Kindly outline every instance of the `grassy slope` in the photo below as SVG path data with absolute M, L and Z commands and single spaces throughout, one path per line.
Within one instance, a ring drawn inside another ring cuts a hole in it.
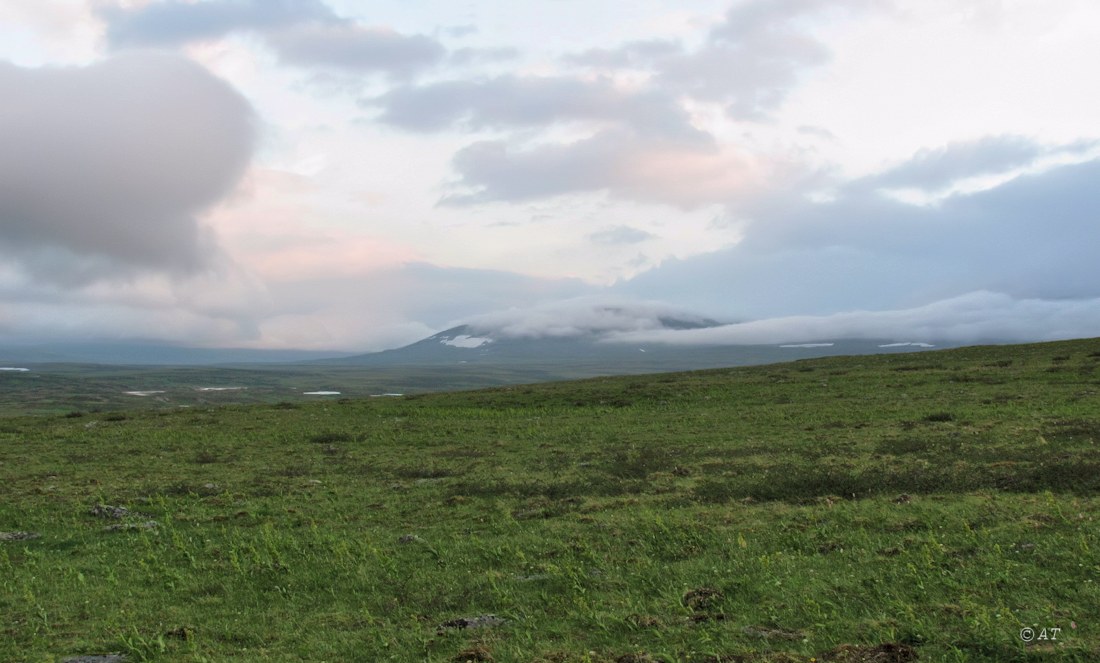
M 617 347 L 562 341 L 552 348 L 544 342 L 515 341 L 500 353 L 480 357 L 478 350 L 451 350 L 458 354 L 433 354 L 397 350 L 356 359 L 290 364 L 259 364 L 228 366 L 182 366 L 65 364 L 61 363 L 29 364 L 30 372 L 0 372 L 0 416 L 167 408 L 312 401 L 329 397 L 303 394 L 312 391 L 336 391 L 349 398 L 396 392 L 406 394 L 473 389 L 538 382 L 686 370 L 706 367 L 751 365 L 837 354 L 892 353 L 902 349 L 880 347 L 877 341 L 838 341 L 829 347 L 731 346 L 688 348 L 652 348 L 644 355 L 632 347 Z M 126 393 L 133 391 L 157 392 L 139 396 Z M 234 387 L 229 390 L 209 391 L 208 387 Z
M 1100 661 L 1100 529 L 1100 456 L 1100 339 L 1062 343 L 816 360 L 781 365 L 504 388 L 487 391 L 323 403 L 0 419 L 0 531 L 34 530 L 38 540 L 0 542 L 0 660 L 37 661 L 81 653 L 128 652 L 131 660 L 273 660 L 717 661 L 904 660 L 908 646 L 926 661 Z M 158 528 L 111 532 L 88 509 L 99 502 L 137 511 L 121 523 L 157 520 Z M 504 625 L 478 629 L 439 628 L 446 621 L 489 613 L 506 618 Z M 1024 645 L 1017 634 L 1023 626 L 1063 628 L 1057 640 Z

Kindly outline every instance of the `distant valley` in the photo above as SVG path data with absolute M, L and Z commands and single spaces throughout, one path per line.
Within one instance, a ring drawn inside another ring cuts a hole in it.
M 776 363 L 833 355 L 858 355 L 920 351 L 949 346 L 892 339 L 868 340 L 824 339 L 813 343 L 689 346 L 654 343 L 634 344 L 611 342 L 599 333 L 582 333 L 565 336 L 513 337 L 462 324 L 398 349 L 348 356 L 333 356 L 329 353 L 244 350 L 210 350 L 151 344 L 88 344 L 78 347 L 36 348 L 34 353 L 0 352 L 0 414 L 55 413 L 158 407 L 205 407 L 236 403 L 275 403 L 337 398 L 376 397 L 618 375 L 628 375 Z M 658 321 L 662 328 L 681 329 L 718 323 L 669 318 Z

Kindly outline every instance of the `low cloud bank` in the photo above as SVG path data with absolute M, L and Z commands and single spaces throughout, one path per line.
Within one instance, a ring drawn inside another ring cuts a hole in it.
M 489 334 L 499 338 L 559 338 L 616 334 L 643 333 L 665 329 L 670 326 L 718 324 L 709 319 L 662 302 L 591 296 L 553 302 L 528 308 L 516 308 L 471 317 L 462 322 L 480 334 Z
M 1025 342 L 1058 340 L 1096 336 L 1100 331 L 1100 298 L 1063 300 L 1016 299 L 1001 293 L 979 291 L 910 309 L 877 311 L 853 311 L 829 315 L 779 317 L 702 329 L 615 331 L 606 337 L 607 341 L 631 343 L 661 343 L 687 345 L 802 343 L 827 339 L 885 339 L 910 342 L 938 342 L 969 343 L 987 341 Z

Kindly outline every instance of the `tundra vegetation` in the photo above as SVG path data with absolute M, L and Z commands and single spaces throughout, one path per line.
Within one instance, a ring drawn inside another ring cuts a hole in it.
M 1100 661 L 1100 454 L 1100 339 L 906 354 L 828 358 L 765 366 L 614 378 L 390 398 L 18 416 L 0 418 L 0 660 L 36 662 L 119 652 L 128 661 L 537 661 L 548 662 Z

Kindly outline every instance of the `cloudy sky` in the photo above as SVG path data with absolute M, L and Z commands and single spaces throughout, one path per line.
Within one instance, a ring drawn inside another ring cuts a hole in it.
M 459 320 L 567 320 L 610 300 L 643 316 L 673 307 L 734 324 L 704 333 L 655 333 L 628 321 L 598 328 L 630 340 L 784 342 L 842 335 L 910 340 L 994 337 L 1017 341 L 1100 335 L 1100 91 L 1093 71 L 1100 60 L 1100 4 L 1092 0 L 543 0 L 535 3 L 488 0 L 4 0 L 0 16 L 0 341 L 151 338 L 208 346 L 373 350 L 409 343 Z

